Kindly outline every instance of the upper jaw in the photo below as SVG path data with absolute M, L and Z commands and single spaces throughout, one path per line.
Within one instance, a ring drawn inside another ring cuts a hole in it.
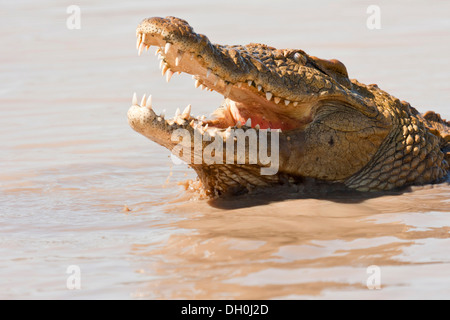
M 312 105 L 324 100 L 339 100 L 370 116 L 376 115 L 377 109 L 372 100 L 367 98 L 355 89 L 354 82 L 349 80 L 345 66 L 337 60 L 325 60 L 310 56 L 301 50 L 279 49 L 259 44 L 251 44 L 244 46 L 224 46 L 211 43 L 206 36 L 195 33 L 192 27 L 184 20 L 173 17 L 160 18 L 154 17 L 142 20 L 136 31 L 137 46 L 139 53 L 153 45 L 159 47 L 162 73 L 169 82 L 173 74 L 184 72 L 193 75 L 196 87 L 213 90 L 236 102 L 247 105 L 247 101 L 258 101 L 260 106 L 273 112 L 302 120 L 310 118 L 314 110 L 310 109 Z
M 192 75 L 196 87 L 220 93 L 226 98 L 228 107 L 233 106 L 236 112 L 228 112 L 233 118 L 211 124 L 223 127 L 231 126 L 239 122 L 243 124 L 253 115 L 257 114 L 256 119 L 252 119 L 253 126 L 258 125 L 263 128 L 290 130 L 302 125 L 311 119 L 313 110 L 311 102 L 315 96 L 303 97 L 285 98 L 292 95 L 292 89 L 287 95 L 281 91 L 286 91 L 286 86 L 280 76 L 276 76 L 281 84 L 274 83 L 268 76 L 272 72 L 254 56 L 248 52 L 246 47 L 226 47 L 211 44 L 205 36 L 194 33 L 192 28 L 183 20 L 174 17 L 162 18 L 154 17 L 143 21 L 137 28 L 137 48 L 139 53 L 153 45 L 158 47 L 155 53 L 159 56 L 162 74 L 168 83 L 174 74 L 184 72 Z M 266 52 L 282 51 L 265 46 Z M 281 87 L 280 94 L 276 93 L 277 89 Z M 266 121 L 270 118 L 275 121 Z

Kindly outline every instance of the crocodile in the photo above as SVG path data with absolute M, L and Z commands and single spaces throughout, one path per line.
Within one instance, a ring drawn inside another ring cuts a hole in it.
M 212 44 L 206 36 L 195 33 L 187 21 L 174 17 L 154 17 L 142 20 L 136 30 L 138 54 L 155 45 L 162 72 L 168 82 L 175 73 L 187 73 L 193 76 L 195 87 L 217 92 L 224 96 L 223 102 L 210 118 L 192 116 L 190 104 L 182 112 L 178 109 L 174 117 L 167 119 L 164 114 L 155 112 L 150 98 L 144 96 L 139 104 L 135 95 L 128 113 L 128 122 L 134 130 L 170 150 L 180 149 L 180 144 L 188 149 L 177 154 L 195 170 L 204 189 L 209 193 L 217 196 L 247 192 L 279 185 L 300 185 L 307 182 L 366 193 L 398 190 L 409 186 L 444 182 L 448 178 L 450 157 L 450 123 L 434 112 L 420 113 L 407 102 L 402 101 L 379 88 L 376 84 L 365 85 L 349 77 L 345 65 L 337 59 L 327 60 L 312 56 L 299 49 L 278 49 L 264 44 L 230 45 Z M 271 165 L 261 159 L 250 161 L 250 134 L 243 137 L 249 140 L 244 149 L 230 148 L 230 161 L 207 161 L 200 156 L 207 150 L 211 156 L 218 150 L 225 150 L 225 143 L 232 140 L 236 144 L 236 130 L 255 133 L 258 138 L 266 138 L 267 154 L 277 154 L 277 170 L 272 174 L 262 174 L 261 169 Z M 173 135 L 181 129 L 190 136 L 185 140 Z M 196 136 L 200 136 L 200 147 L 192 146 Z M 220 148 L 211 148 L 212 141 L 216 141 L 215 146 Z

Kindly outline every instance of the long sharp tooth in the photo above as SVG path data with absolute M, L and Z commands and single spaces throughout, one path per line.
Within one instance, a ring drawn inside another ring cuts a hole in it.
M 162 68 L 162 75 L 164 76 L 167 71 L 168 69 L 169 71 L 169 68 L 167 64 L 164 64 Z
M 155 51 L 155 56 L 161 53 L 161 48 L 159 47 L 157 47 Z
M 190 117 L 191 109 L 191 104 L 189 104 L 184 110 L 182 114 L 182 118 L 185 119 L 189 118 Z
M 175 65 L 178 66 L 181 61 L 183 57 L 183 53 L 182 51 L 178 51 L 177 56 L 175 61 Z
M 237 121 L 236 126 L 237 128 L 241 128 L 242 126 L 242 125 L 241 121 Z
M 209 125 L 210 124 L 206 124 L 204 128 L 204 131 L 206 131 Z
M 174 73 L 172 70 L 168 69 L 166 75 L 166 80 L 168 84 L 170 80 Z
M 195 88 L 198 88 L 200 86 L 200 82 L 201 81 L 197 80 L 195 82 Z
M 275 96 L 274 101 L 277 105 L 281 100 L 281 98 L 277 97 L 276 98 Z
M 167 54 L 169 51 L 171 47 L 171 43 L 167 42 L 164 49 L 165 54 Z
M 294 102 L 293 105 L 296 106 L 298 105 L 298 102 Z
M 271 100 L 272 96 L 272 93 L 270 92 L 266 92 L 266 98 L 267 100 Z
M 135 92 L 132 99 L 132 103 L 133 105 L 137 105 L 138 104 L 136 92 Z
M 206 78 L 208 78 L 211 74 L 212 70 L 208 68 L 206 74 Z
M 144 94 L 141 101 L 140 106 L 146 106 L 146 94 Z
M 262 86 L 260 85 L 257 86 L 258 91 L 261 91 L 262 90 Z
M 175 118 L 177 118 L 180 114 L 180 110 L 178 107 L 175 113 Z
M 248 86 L 252 86 L 252 82 L 253 83 L 250 79 L 247 83 L 248 83 Z
M 144 48 L 144 43 L 142 42 L 139 47 L 138 51 L 138 55 L 140 56 Z
M 159 68 L 162 69 L 164 62 L 162 59 L 160 62 Z
M 246 121 L 245 126 L 250 127 L 251 127 L 251 118 L 250 118 Z
M 290 104 L 290 101 L 289 100 L 285 100 L 285 104 L 286 106 Z
M 152 97 L 150 94 L 147 100 L 146 105 L 146 106 L 148 109 L 152 109 Z M 163 117 L 162 115 L 161 117 Z
M 142 40 L 142 35 L 140 32 L 137 37 L 136 48 L 138 50 Z

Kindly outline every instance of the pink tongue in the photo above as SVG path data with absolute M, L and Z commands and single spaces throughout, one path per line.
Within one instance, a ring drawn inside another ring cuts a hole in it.
M 248 117 L 246 117 L 240 114 L 239 109 L 234 106 L 233 105 L 230 109 L 230 110 L 235 121 L 239 121 L 243 124 L 245 124 L 249 117 L 250 119 L 251 117 L 251 123 L 252 127 L 254 127 L 258 124 L 259 124 L 261 129 L 265 129 L 269 128 L 274 129 L 283 129 L 283 127 L 286 127 L 284 123 L 282 121 L 278 120 L 269 120 L 265 119 L 262 115 L 258 114 L 251 115 Z

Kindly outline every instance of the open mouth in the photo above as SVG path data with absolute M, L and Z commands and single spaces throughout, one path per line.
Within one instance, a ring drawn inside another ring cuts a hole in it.
M 213 112 L 211 119 L 199 118 L 192 117 L 190 104 L 184 111 L 177 110 L 174 118 L 166 120 L 169 124 L 176 123 L 182 124 L 186 121 L 193 127 L 206 126 L 206 130 L 212 131 L 223 130 L 230 128 L 240 128 L 244 126 L 258 130 L 267 129 L 278 129 L 285 131 L 301 128 L 310 122 L 313 105 L 306 99 L 296 100 L 283 96 L 283 92 L 274 92 L 265 81 L 270 73 L 270 67 L 257 63 L 265 58 L 258 56 L 261 45 L 256 45 L 225 47 L 210 44 L 208 39 L 202 35 L 195 34 L 190 26 L 182 20 L 174 18 L 169 22 L 179 27 L 172 34 L 167 30 L 170 26 L 166 26 L 168 18 L 152 18 L 151 22 L 145 19 L 138 28 L 136 33 L 137 37 L 136 47 L 139 55 L 148 50 L 152 46 L 156 46 L 155 54 L 158 58 L 162 75 L 168 83 L 174 74 L 183 72 L 192 75 L 196 88 L 218 92 L 223 95 L 225 99 L 221 106 Z M 269 52 L 272 60 L 274 56 L 279 55 L 281 61 L 278 67 L 283 69 L 282 61 L 291 60 L 298 64 L 297 71 L 305 64 L 306 59 L 301 50 L 279 50 L 265 46 L 265 52 Z M 152 106 L 150 102 L 144 97 L 139 106 Z M 249 71 L 247 61 L 251 61 L 257 67 Z M 133 98 L 133 104 L 138 105 L 137 98 Z M 164 114 L 159 116 L 164 119 Z M 291 72 L 286 69 L 286 73 Z

